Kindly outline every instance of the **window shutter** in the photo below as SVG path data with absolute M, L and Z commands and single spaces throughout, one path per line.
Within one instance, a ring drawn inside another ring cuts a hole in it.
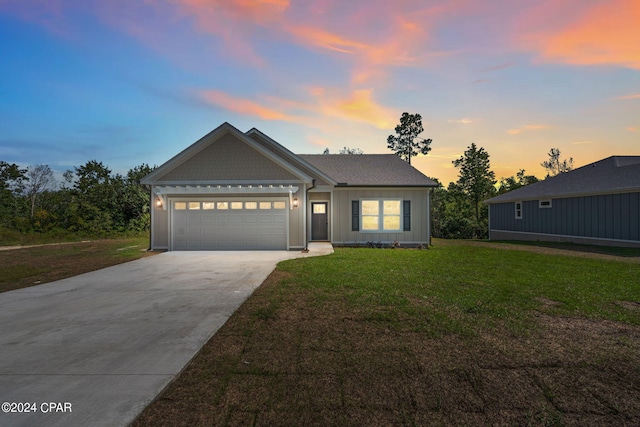
M 404 200 L 403 203 L 403 231 L 410 231 L 411 229 L 411 217 L 410 210 L 411 201 L 409 200 Z
M 352 203 L 352 231 L 359 231 L 359 201 L 357 200 L 353 200 Z

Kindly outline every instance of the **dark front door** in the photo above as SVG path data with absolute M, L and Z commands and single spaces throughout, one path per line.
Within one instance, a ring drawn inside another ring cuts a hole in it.
M 311 240 L 328 240 L 328 215 L 327 210 L 328 202 L 312 202 L 311 206 L 312 210 L 312 233 Z

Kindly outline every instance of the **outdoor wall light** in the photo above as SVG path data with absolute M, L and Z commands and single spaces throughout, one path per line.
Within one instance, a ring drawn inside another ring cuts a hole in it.
M 156 207 L 161 208 L 162 206 L 162 200 L 160 198 L 156 198 L 156 203 L 155 201 Z
M 299 199 L 295 198 L 293 200 L 293 207 L 296 208 L 298 207 L 298 200 Z

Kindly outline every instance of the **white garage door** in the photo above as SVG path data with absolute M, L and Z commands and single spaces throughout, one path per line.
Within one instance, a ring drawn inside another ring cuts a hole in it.
M 172 229 L 172 250 L 264 250 L 287 249 L 287 202 L 283 200 L 276 201 L 261 199 L 227 200 L 215 199 L 196 199 L 181 201 L 172 201 L 171 205 Z

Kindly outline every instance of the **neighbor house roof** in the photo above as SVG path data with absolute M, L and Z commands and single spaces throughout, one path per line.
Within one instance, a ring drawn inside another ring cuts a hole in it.
M 518 189 L 487 200 L 487 204 L 510 202 L 526 200 L 535 200 L 566 197 L 635 191 L 640 191 L 640 156 L 613 156 L 576 169 Z
M 400 186 L 437 187 L 436 183 L 432 180 L 394 154 L 365 154 L 343 155 L 328 155 L 320 154 L 316 155 L 302 154 L 299 157 L 335 180 L 339 186 Z

